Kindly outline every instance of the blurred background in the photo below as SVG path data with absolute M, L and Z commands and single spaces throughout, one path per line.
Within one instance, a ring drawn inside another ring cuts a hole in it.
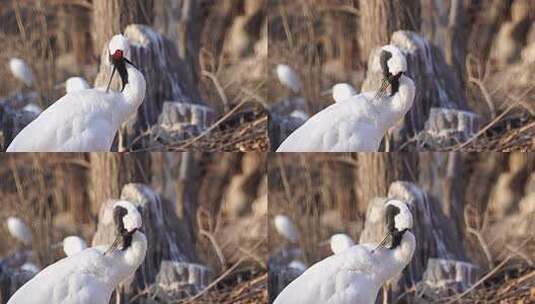
M 408 51 L 409 73 L 416 83 L 417 94 L 413 108 L 392 134 L 391 143 L 395 150 L 453 150 L 461 148 L 467 150 L 533 150 L 535 88 L 532 81 L 535 77 L 535 2 L 528 0 L 413 0 L 407 1 L 385 0 L 270 0 L 268 6 L 269 39 L 268 98 L 273 118 L 270 134 L 274 149 L 293 130 L 307 118 L 334 102 L 328 89 L 337 83 L 349 83 L 359 92 L 377 90 L 379 83 L 374 84 L 369 64 L 375 55 L 374 49 L 389 43 L 408 45 L 400 39 L 391 40 L 393 33 L 399 30 L 415 31 L 423 40 L 411 40 L 412 50 Z M 299 77 L 302 88 L 296 93 L 280 83 L 274 70 L 278 64 L 289 65 Z M 460 145 L 473 138 L 472 142 Z
M 121 287 L 122 303 L 237 303 L 259 303 L 267 299 L 267 277 L 265 264 L 267 249 L 266 215 L 267 211 L 267 181 L 265 171 L 265 156 L 261 154 L 217 153 L 136 153 L 132 154 L 96 153 L 92 154 L 34 154 L 0 155 L 0 190 L 2 201 L 0 212 L 0 303 L 6 303 L 12 293 L 41 269 L 65 256 L 61 249 L 63 237 L 74 235 L 81 237 L 88 245 L 101 243 L 107 232 L 99 222 L 99 215 L 108 200 L 123 198 L 145 205 L 143 229 L 147 236 L 149 247 L 146 260 L 136 274 L 136 280 Z M 8 232 L 6 222 L 8 217 L 19 217 L 29 228 L 34 240 L 25 244 L 15 238 Z M 38 269 L 30 270 L 22 265 L 32 264 Z
M 4 43 L 0 56 L 0 131 L 2 135 L 1 146 L 5 149 L 14 136 L 41 111 L 65 94 L 65 81 L 70 77 L 82 77 L 92 86 L 106 86 L 109 69 L 99 64 L 109 55 L 104 52 L 108 39 L 118 33 L 124 33 L 135 44 L 133 54 L 137 67 L 141 69 L 147 81 L 147 95 L 135 118 L 122 131 L 127 139 L 118 145 L 124 150 L 182 150 L 192 147 L 208 151 L 246 151 L 267 149 L 267 118 L 264 110 L 266 86 L 265 65 L 267 54 L 267 27 L 264 0 L 158 0 L 36 0 L 24 1 L 4 0 L 0 8 L 0 37 Z M 11 58 L 23 59 L 34 74 L 32 84 L 25 84 L 11 74 L 8 63 Z M 210 134 L 194 141 L 189 141 L 216 123 Z
M 414 219 L 414 232 L 417 242 L 416 253 L 400 279 L 389 290 L 389 303 L 529 303 L 535 299 L 535 250 L 535 236 L 532 228 L 535 223 L 535 154 L 531 153 L 379 153 L 331 154 L 311 153 L 304 155 L 288 153 L 271 154 L 268 159 L 269 199 L 268 217 L 269 277 L 269 296 L 272 301 L 280 291 L 308 267 L 332 254 L 328 240 L 335 233 L 347 233 L 355 242 L 376 243 L 382 241 L 384 221 L 377 222 L 369 214 L 382 214 L 385 198 L 398 198 L 410 203 Z M 287 215 L 296 227 L 298 237 L 293 241 L 277 232 L 274 220 L 277 215 Z

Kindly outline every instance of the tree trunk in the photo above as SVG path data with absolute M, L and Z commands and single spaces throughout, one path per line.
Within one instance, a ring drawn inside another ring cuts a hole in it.
M 168 0 L 161 0 L 154 3 L 154 12 L 155 17 L 154 26 L 158 31 L 175 43 L 178 52 L 178 56 L 184 64 L 185 74 L 188 78 L 186 84 L 194 99 L 198 99 L 200 95 L 197 88 L 199 77 L 199 66 L 200 34 L 202 27 L 200 13 L 199 1 L 195 0 L 180 0 L 176 1 Z
M 134 1 L 128 0 L 93 0 L 93 42 L 95 56 L 100 56 L 102 48 L 113 35 L 124 32 L 125 28 L 130 24 L 152 24 L 153 18 L 153 0 Z
M 144 183 L 149 184 L 151 180 L 150 172 L 150 154 L 146 153 L 132 153 L 128 154 L 110 153 L 91 153 L 89 156 L 91 167 L 89 171 L 89 184 L 88 191 L 90 198 L 92 215 L 97 216 L 102 203 L 109 199 L 117 199 L 119 196 L 124 185 L 131 183 Z
M 397 181 L 405 181 L 416 182 L 418 169 L 418 154 L 414 153 L 359 153 L 357 157 L 358 166 L 356 170 L 356 180 L 355 178 L 357 193 L 357 208 L 362 215 L 368 207 L 368 203 L 372 198 L 379 197 L 385 197 L 392 182 Z
M 363 63 L 367 62 L 370 52 L 375 48 L 389 43 L 391 37 L 394 32 L 400 30 L 404 30 L 419 31 L 421 22 L 420 11 L 420 0 L 359 0 L 359 9 L 360 15 L 358 29 L 358 38 L 360 50 L 360 59 Z
M 490 54 L 491 47 L 495 37 L 501 25 L 509 16 L 513 0 L 494 0 L 488 7 L 485 13 L 481 13 L 481 16 L 484 16 L 484 20 L 477 20 L 475 25 L 480 30 L 473 30 L 470 39 L 470 52 L 474 54 L 479 60 L 480 64 L 483 68 Z

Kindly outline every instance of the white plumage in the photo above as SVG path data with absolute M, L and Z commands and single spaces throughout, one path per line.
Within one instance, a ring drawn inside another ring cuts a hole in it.
M 20 269 L 31 273 L 34 274 L 38 273 L 40 270 L 40 268 L 36 265 L 34 263 L 28 262 L 26 263 L 24 263 L 20 268 Z
M 42 112 L 43 111 L 41 107 L 34 103 L 28 103 L 27 105 L 23 107 L 23 110 L 26 111 L 33 113 L 36 116 L 40 115 Z
M 88 248 L 77 254 L 65 258 L 45 268 L 16 292 L 7 303 L 10 304 L 25 304 L 29 303 L 36 304 L 108 304 L 113 291 L 119 283 L 134 274 L 145 258 L 147 243 L 145 235 L 138 230 L 142 226 L 133 226 L 134 230 L 126 230 L 127 224 L 123 219 L 130 216 L 129 224 L 140 223 L 141 216 L 133 204 L 126 201 L 120 201 L 114 205 L 114 213 L 119 210 L 127 212 L 118 224 L 118 239 L 129 237 L 131 242 L 127 242 L 123 239 L 123 247 L 112 250 L 106 246 L 100 246 Z M 131 218 L 137 218 L 134 222 Z
M 292 68 L 287 65 L 283 64 L 278 64 L 276 67 L 275 71 L 278 78 L 281 83 L 292 90 L 296 94 L 300 92 L 302 88 L 302 85 L 300 80 L 296 73 Z
M 381 247 L 369 244 L 362 244 L 353 246 L 340 253 L 328 257 L 308 268 L 305 272 L 286 287 L 275 299 L 274 304 L 374 304 L 379 290 L 384 283 L 401 272 L 408 264 L 412 258 L 416 245 L 414 236 L 409 230 L 412 226 L 412 216 L 407 206 L 400 201 L 392 200 L 387 203 L 387 218 L 389 214 L 388 209 L 392 208 L 398 212 L 397 216 L 387 219 L 387 224 L 393 220 L 396 227 L 386 233 L 394 240 L 390 248 L 383 247 L 381 242 Z M 395 214 L 390 212 L 390 216 Z
M 62 243 L 63 247 L 63 250 L 66 255 L 67 256 L 71 256 L 80 252 L 87 248 L 87 245 L 85 241 L 81 238 L 77 236 L 69 236 L 65 238 L 64 238 Z
M 110 151 L 115 134 L 123 122 L 133 115 L 144 99 L 146 86 L 144 77 L 135 67 L 126 62 L 130 57 L 130 47 L 127 39 L 121 35 L 116 35 L 111 40 L 108 47 L 111 54 L 117 58 L 113 66 L 123 65 L 123 72 L 128 80 L 122 92 L 106 92 L 102 89 L 88 89 L 67 94 L 49 107 L 19 133 L 8 147 L 7 152 L 77 152 Z
M 411 79 L 403 75 L 406 70 L 406 58 L 396 46 L 388 45 L 382 48 L 382 54 L 390 54 L 390 57 L 381 56 L 384 63 L 384 77 L 383 84 L 378 92 L 367 92 L 352 96 L 343 102 L 336 102 L 316 114 L 295 131 L 278 147 L 277 152 L 351 152 L 364 151 L 373 152 L 378 150 L 382 139 L 385 133 L 410 110 L 415 97 L 415 86 Z M 387 88 L 387 82 L 393 89 L 393 96 L 383 96 Z
M 335 234 L 331 236 L 330 241 L 330 246 L 333 253 L 336 254 L 340 253 L 353 246 L 355 243 L 352 238 L 345 234 L 341 233 L 337 234 Z
M 66 88 L 66 94 L 70 93 L 84 90 L 90 88 L 90 86 L 84 78 L 80 77 L 71 77 L 66 80 L 65 84 Z
M 296 260 L 292 260 L 288 265 L 289 268 L 292 268 L 298 270 L 300 272 L 304 272 L 307 268 L 307 267 L 302 261 Z
M 299 233 L 296 227 L 292 221 L 288 216 L 282 215 L 279 214 L 274 217 L 274 224 L 277 232 L 288 240 L 292 242 L 297 242 L 297 241 L 299 237 Z
M 336 103 L 345 101 L 350 100 L 351 97 L 357 94 L 357 92 L 355 88 L 349 84 L 347 83 L 338 83 L 333 86 L 332 91 L 332 96 Z
M 25 61 L 19 58 L 11 58 L 9 61 L 9 67 L 11 72 L 15 78 L 22 82 L 27 86 L 30 87 L 33 85 L 34 81 L 34 76 L 32 71 Z
M 20 218 L 16 217 L 8 217 L 7 222 L 7 226 L 8 230 L 12 236 L 27 246 L 31 245 L 33 239 L 31 230 L 28 227 Z

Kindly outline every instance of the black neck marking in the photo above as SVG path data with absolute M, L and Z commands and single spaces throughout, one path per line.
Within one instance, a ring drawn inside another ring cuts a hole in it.
M 389 249 L 394 249 L 398 247 L 401 243 L 403 235 L 407 230 L 408 229 L 405 229 L 401 231 L 394 230 L 392 233 L 392 241 L 391 248 Z
M 399 90 L 400 83 L 399 79 L 400 79 L 402 73 L 398 73 L 397 75 L 394 75 L 388 78 L 389 82 L 391 86 L 391 95 L 389 96 L 392 96 L 398 92 Z
M 124 227 L 123 219 L 126 214 L 128 213 L 127 209 L 121 206 L 116 206 L 114 210 L 114 220 L 116 228 L 116 232 L 118 236 L 122 239 L 122 246 L 121 250 L 126 250 L 131 245 L 132 241 L 132 237 L 133 233 L 137 230 L 130 231 L 132 232 L 127 231 Z
M 381 68 L 383 73 L 383 77 L 387 79 L 391 86 L 391 95 L 389 96 L 392 96 L 398 92 L 400 83 L 399 82 L 399 77 L 400 79 L 402 73 L 401 72 L 396 75 L 393 75 L 389 69 L 388 64 L 388 60 L 390 60 L 393 56 L 391 52 L 384 50 L 382 50 L 380 56 L 380 60 Z
M 110 60 L 117 70 L 121 78 L 122 83 L 122 87 L 121 92 L 123 91 L 125 87 L 128 82 L 128 75 L 126 67 L 126 63 L 129 62 L 126 58 L 122 58 L 118 60 L 115 60 L 112 55 L 111 57 L 110 55 Z

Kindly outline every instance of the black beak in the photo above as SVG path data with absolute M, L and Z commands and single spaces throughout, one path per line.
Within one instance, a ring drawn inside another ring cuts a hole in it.
M 122 83 L 122 87 L 121 92 L 123 91 L 125 87 L 128 82 L 128 76 L 126 68 L 126 63 L 130 64 L 135 67 L 129 60 L 123 57 L 123 58 L 116 60 L 111 56 L 110 55 L 110 60 L 113 66 L 112 74 L 111 74 L 106 90 L 107 93 L 108 91 L 115 72 L 117 70 L 121 78 Z
M 392 232 L 388 231 L 390 232 L 387 232 L 384 238 L 377 246 L 372 252 L 380 248 L 387 248 L 386 245 L 388 242 L 389 244 L 390 239 L 392 236 Z

